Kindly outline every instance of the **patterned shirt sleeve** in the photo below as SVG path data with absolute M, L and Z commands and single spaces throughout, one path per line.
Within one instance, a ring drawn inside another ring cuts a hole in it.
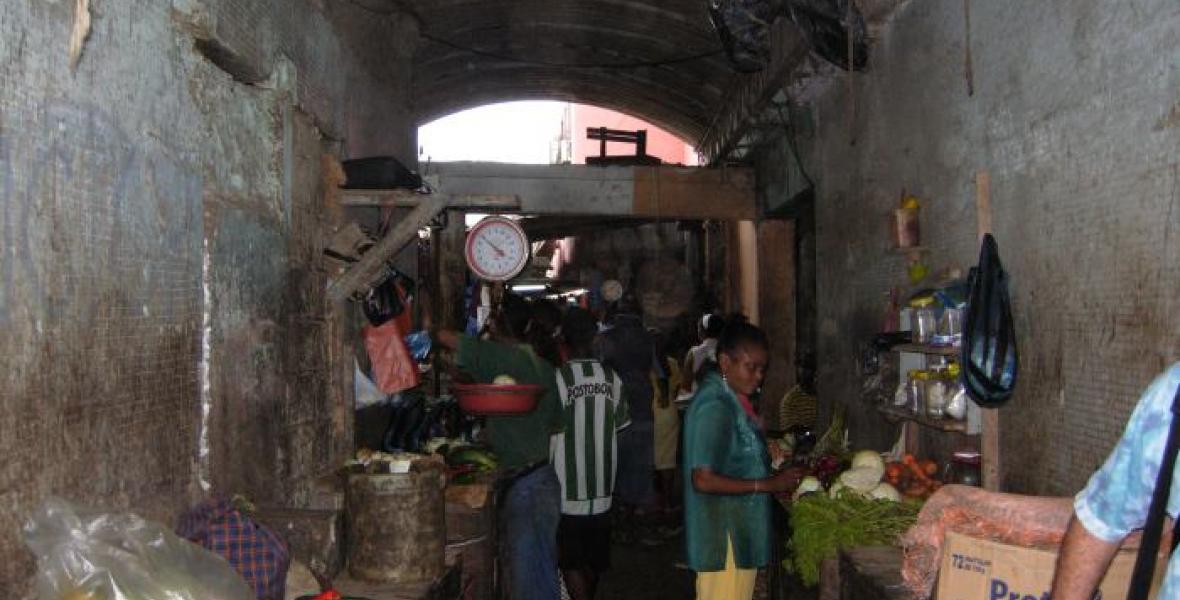
M 1156 379 L 1142 395 L 1126 426 L 1123 436 L 1102 467 L 1092 476 L 1087 485 L 1076 497 L 1074 504 L 1076 516 L 1089 533 L 1107 542 L 1118 542 L 1131 532 L 1143 527 L 1159 471 L 1166 440 L 1171 423 L 1171 407 L 1180 377 L 1180 362 Z M 1168 510 L 1174 516 L 1180 506 L 1180 473 L 1174 476 Z

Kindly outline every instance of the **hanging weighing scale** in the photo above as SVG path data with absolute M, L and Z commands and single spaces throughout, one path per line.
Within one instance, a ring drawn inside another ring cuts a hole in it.
M 504 282 L 518 275 L 528 263 L 530 252 L 530 247 L 527 236 L 516 221 L 500 216 L 490 216 L 483 219 L 473 226 L 467 236 L 465 244 L 465 255 L 468 266 L 477 276 L 486 281 Z

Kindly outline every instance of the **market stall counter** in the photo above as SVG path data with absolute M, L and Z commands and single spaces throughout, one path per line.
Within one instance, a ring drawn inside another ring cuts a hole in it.
M 841 552 L 839 560 L 839 600 L 916 600 L 920 599 L 906 586 L 901 574 L 903 555 L 902 550 L 894 546 L 868 546 L 847 549 Z

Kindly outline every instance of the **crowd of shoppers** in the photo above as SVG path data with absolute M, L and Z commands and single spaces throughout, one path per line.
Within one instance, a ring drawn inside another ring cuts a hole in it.
M 646 328 L 637 300 L 627 295 L 602 315 L 548 301 L 527 302 L 510 294 L 505 296 L 485 336 L 470 336 L 448 331 L 435 332 L 436 342 L 454 351 L 456 368 L 484 383 L 506 373 L 521 383 L 538 383 L 546 389 L 535 410 L 527 415 L 488 417 L 486 438 L 504 467 L 502 513 L 505 542 L 504 569 L 512 599 L 559 598 L 562 590 L 573 600 L 592 599 L 604 573 L 609 569 L 611 543 L 663 544 L 685 532 L 685 565 L 696 572 L 698 598 L 751 599 L 755 571 L 769 562 L 770 493 L 792 491 L 801 476 L 792 470 L 771 474 L 771 456 L 750 398 L 760 387 L 769 358 L 765 333 L 742 319 L 709 314 L 699 319 L 696 341 Z

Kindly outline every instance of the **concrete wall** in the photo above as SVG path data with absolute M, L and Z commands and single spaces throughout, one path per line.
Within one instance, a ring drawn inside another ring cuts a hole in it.
M 1070 494 L 1079 489 L 1113 446 L 1142 388 L 1167 364 L 1180 356 L 1180 247 L 1176 232 L 1180 223 L 1180 60 L 1175 37 L 1180 27 L 1180 5 L 1171 0 L 1007 2 L 972 2 L 970 8 L 975 95 L 968 97 L 964 75 L 964 3 L 914 1 L 903 7 L 872 48 L 869 73 L 855 77 L 853 96 L 841 78 L 816 102 L 815 168 L 821 191 L 816 206 L 818 281 L 820 393 L 855 406 L 849 421 L 859 441 L 885 447 L 894 432 L 860 402 L 854 350 L 879 327 L 885 289 L 905 283 L 905 258 L 888 251 L 885 218 L 904 186 L 923 199 L 922 232 L 932 270 L 972 265 L 977 255 L 973 179 L 977 169 L 991 172 L 994 231 L 1010 278 L 1020 346 L 1021 381 L 1017 395 L 1000 413 L 1007 488 L 1037 494 Z M 849 128 L 850 100 L 855 106 L 854 124 Z
M 415 36 L 413 23 L 312 0 L 208 1 L 105 0 L 91 3 L 93 26 L 75 73 L 68 67 L 67 48 L 75 3 L 56 0 L 9 1 L 0 13 L 0 457 L 0 588 L 18 596 L 27 591 L 34 564 L 19 539 L 19 526 L 30 509 L 51 493 L 98 507 L 129 507 L 165 522 L 205 491 L 246 493 L 263 502 L 313 503 L 307 478 L 327 470 L 351 445 L 351 409 L 335 391 L 341 384 L 325 359 L 348 327 L 323 304 L 318 232 L 328 218 L 320 199 L 320 152 L 333 149 L 352 155 L 385 152 L 413 159 L 414 129 L 408 114 L 408 58 Z M 203 437 L 211 453 L 198 452 Z

